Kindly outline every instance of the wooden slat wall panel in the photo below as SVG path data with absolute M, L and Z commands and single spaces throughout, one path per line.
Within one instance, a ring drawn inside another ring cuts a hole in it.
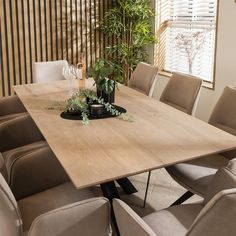
M 111 42 L 115 39 L 110 39 L 99 33 L 96 27 L 106 12 L 114 1 L 108 0 L 0 0 L 0 97 L 13 94 L 12 85 L 31 83 L 33 78 L 33 62 L 40 61 L 48 61 L 66 59 L 70 63 L 76 65 L 79 57 L 79 53 L 83 51 L 86 56 L 86 62 L 87 68 L 94 64 L 95 59 L 105 55 L 105 49 L 108 42 Z

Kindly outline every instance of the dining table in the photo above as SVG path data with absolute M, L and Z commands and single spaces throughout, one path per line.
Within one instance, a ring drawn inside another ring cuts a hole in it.
M 55 82 L 39 84 L 27 84 L 14 86 L 15 91 L 47 142 L 50 147 L 70 178 L 76 188 L 80 189 L 100 184 L 102 188 L 104 195 L 110 198 L 117 197 L 117 193 L 115 189 L 114 181 L 119 179 L 121 185 L 130 184 L 127 177 L 202 157 L 213 154 L 228 151 L 236 148 L 236 137 L 209 124 L 197 118 L 184 113 L 153 98 L 151 98 L 135 90 L 120 84 L 115 94 L 115 104 L 124 108 L 127 110 L 127 116 L 132 118 L 125 120 L 120 117 L 114 117 L 103 119 L 95 119 L 90 121 L 89 125 L 84 125 L 81 120 L 76 119 L 68 120 L 61 117 L 62 110 L 57 108 L 59 104 L 64 103 L 71 95 L 71 88 L 69 88 L 67 79 Z M 86 80 L 85 88 L 96 90 L 92 80 Z M 73 90 L 79 89 L 76 83 Z M 134 188 L 131 193 L 135 191 Z

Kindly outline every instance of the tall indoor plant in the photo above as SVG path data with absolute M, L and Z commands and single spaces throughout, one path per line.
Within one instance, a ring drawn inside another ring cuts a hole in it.
M 107 50 L 107 58 L 118 65 L 123 68 L 123 73 L 124 83 L 127 84 L 131 74 L 133 70 L 140 61 L 148 61 L 147 47 L 155 42 L 156 40 L 155 36 L 151 28 L 151 19 L 154 15 L 154 13 L 150 6 L 149 0 L 117 0 L 116 3 L 112 7 L 105 15 L 101 23 L 100 24 L 99 28 L 104 34 L 117 39 L 116 42 L 118 43 L 108 45 Z

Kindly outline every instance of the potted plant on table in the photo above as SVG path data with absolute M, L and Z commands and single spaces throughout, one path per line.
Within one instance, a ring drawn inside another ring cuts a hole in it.
M 119 67 L 113 63 L 107 60 L 103 59 L 98 59 L 93 67 L 89 69 L 88 73 L 88 77 L 93 77 L 96 87 L 97 91 L 89 89 L 81 89 L 74 93 L 66 102 L 66 106 L 64 111 L 61 116 L 67 119 L 75 119 L 71 116 L 77 116 L 78 118 L 82 118 L 84 124 L 88 124 L 90 118 L 94 119 L 101 118 L 115 117 L 119 116 L 123 118 L 121 119 L 132 121 L 132 117 L 127 114 L 125 109 L 121 107 L 114 105 L 114 100 L 115 90 L 117 86 L 117 83 L 122 81 L 121 71 Z
M 104 99 L 104 101 L 110 103 L 110 104 L 114 103 L 115 99 L 115 89 L 117 86 L 117 82 L 122 82 L 123 78 L 122 77 L 122 69 L 116 64 L 107 60 L 103 59 L 98 59 L 93 67 L 90 68 L 88 72 L 88 77 L 93 77 L 97 90 L 97 96 Z

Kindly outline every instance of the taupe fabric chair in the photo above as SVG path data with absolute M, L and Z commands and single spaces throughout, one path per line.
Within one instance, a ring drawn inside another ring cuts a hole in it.
M 146 63 L 140 62 L 135 69 L 132 74 L 129 83 L 129 87 L 134 89 L 147 95 L 151 97 L 152 96 L 156 80 L 156 77 L 158 72 L 158 68 L 157 66 L 153 66 Z
M 173 204 L 179 204 L 189 198 L 194 193 L 199 195 L 203 197 L 205 196 L 210 183 L 214 175 L 218 169 L 228 164 L 229 160 L 236 157 L 236 149 L 225 153 L 212 155 L 191 161 L 174 165 L 166 168 L 168 172 L 178 183 L 190 191 L 182 196 L 180 200 L 178 200 Z M 209 124 L 213 125 L 231 134 L 236 135 L 236 89 L 234 88 L 226 87 L 223 92 L 213 111 L 211 116 L 209 120 Z
M 14 95 L 14 96 L 5 97 L 0 99 L 0 124 L 9 120 L 16 117 L 27 114 L 26 113 L 26 110 L 18 97 L 19 96 Z
M 36 144 L 36 146 L 41 143 L 45 145 L 46 145 L 46 142 L 45 142 L 43 137 L 39 130 L 31 118 L 29 114 L 26 113 L 26 114 L 19 116 L 7 121 L 7 122 L 0 123 L 0 152 L 3 152 L 20 147 L 25 150 L 23 146 L 27 146 L 27 150 L 29 150 L 29 146 L 27 145 L 31 144 L 31 146 L 30 147 L 34 149 Z
M 180 73 L 173 73 L 173 74 L 165 88 L 160 98 L 160 101 L 169 105 L 179 110 L 191 115 L 194 114 L 194 113 L 199 96 L 202 83 L 202 80 L 198 78 L 188 75 Z
M 67 65 L 67 61 L 65 60 L 61 60 L 57 61 L 39 62 L 35 62 L 33 66 L 34 70 L 33 75 L 35 84 L 36 83 L 46 83 L 55 81 L 59 80 L 63 80 L 65 79 L 63 75 L 63 67 Z
M 228 166 L 223 168 L 218 171 L 213 180 L 206 196 L 202 203 L 189 204 L 174 206 L 168 208 L 151 214 L 146 216 L 142 219 L 128 206 L 120 200 L 116 199 L 113 202 L 113 206 L 117 222 L 121 235 L 122 236 L 186 236 L 184 235 L 195 236 L 203 235 L 212 236 L 234 236 L 236 231 L 236 226 L 235 222 L 236 216 L 236 159 L 233 159 Z
M 103 198 L 91 198 L 95 195 L 88 189 L 77 191 L 70 181 L 27 197 L 23 198 L 17 202 L 12 192 L 1 173 L 0 175 L 0 235 L 8 236 L 27 236 L 44 236 L 61 235 L 70 236 L 79 235 L 88 236 L 95 235 L 102 236 L 111 235 L 110 218 L 110 210 L 109 201 Z M 0 166 L 0 170 L 6 172 L 6 168 L 4 166 Z M 29 178 L 39 177 L 30 174 L 29 173 Z M 23 183 L 21 182 L 18 188 L 19 190 Z M 1 159 L 0 155 L 0 163 L 4 163 Z M 50 178 L 46 181 L 50 182 Z M 26 181 L 31 181 L 30 179 Z
M 7 171 L 2 173 L 5 178 L 15 197 L 18 200 L 26 197 L 46 190 L 69 181 L 69 177 L 68 176 L 48 145 L 38 144 L 34 149 L 26 150 L 22 147 L 18 148 L 2 153 L 3 162 Z
M 160 98 L 160 101 L 177 109 L 181 111 L 190 115 L 194 115 L 196 107 L 199 97 L 202 84 L 202 80 L 198 78 L 188 75 L 180 73 L 173 73 L 173 74 L 165 88 Z M 144 205 L 143 205 L 145 208 L 148 191 L 148 189 L 151 173 L 152 172 L 149 172 L 148 177 L 144 200 Z

